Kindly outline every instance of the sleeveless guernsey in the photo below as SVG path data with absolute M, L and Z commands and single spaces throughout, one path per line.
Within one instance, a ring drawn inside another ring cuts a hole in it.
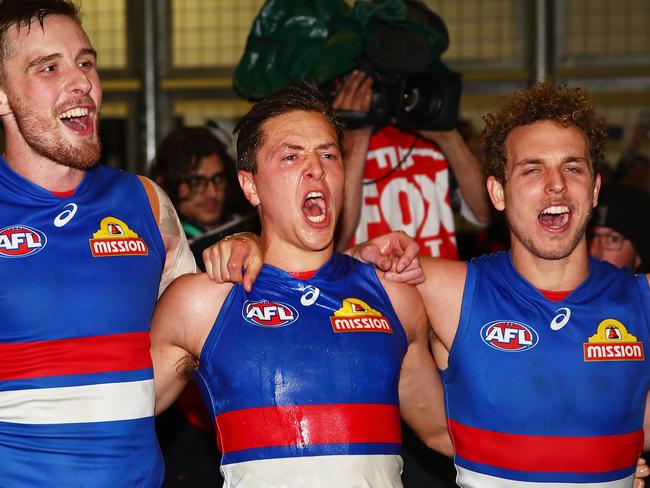
M 0 157 L 0 311 L 3 318 L 0 328 L 0 485 L 15 488 L 44 486 L 61 487 L 160 487 L 164 470 L 154 428 L 154 391 L 148 332 L 165 255 L 163 244 L 146 195 L 136 176 L 101 166 L 89 170 L 72 196 L 61 199 L 18 175 Z
M 441 373 L 446 395 L 450 431 L 454 444 L 459 486 L 473 488 L 595 487 L 604 488 L 631 487 L 637 459 L 642 450 L 644 409 L 650 380 L 650 369 L 645 354 L 649 338 L 650 294 L 645 276 L 636 277 L 607 263 L 589 259 L 590 273 L 587 279 L 562 302 L 549 301 L 513 268 L 510 253 L 504 252 L 478 258 L 469 263 L 458 331 L 450 352 L 448 369 Z
M 312 278 L 302 281 L 273 266 L 265 264 L 250 294 L 237 284 L 227 298 L 202 350 L 197 380 L 216 423 L 226 487 L 401 487 L 400 430 L 398 384 L 401 361 L 407 347 L 406 335 L 373 268 L 346 256 L 335 254 Z

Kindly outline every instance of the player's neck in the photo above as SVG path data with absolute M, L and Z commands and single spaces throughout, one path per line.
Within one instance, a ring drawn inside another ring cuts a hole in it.
M 15 172 L 33 183 L 47 190 L 54 192 L 66 192 L 72 190 L 78 186 L 83 178 L 85 171 L 63 165 L 49 159 L 37 153 L 25 143 L 9 143 L 8 141 L 4 157 L 7 163 Z
M 589 273 L 589 267 L 587 247 L 585 242 L 581 241 L 570 255 L 561 259 L 545 259 L 534 255 L 520 243 L 513 241 L 512 250 L 512 259 L 515 269 L 529 282 L 537 288 L 552 291 L 572 290 L 578 287 L 587 277 Z
M 302 249 L 284 242 L 277 242 L 267 238 L 266 239 L 263 231 L 262 236 L 262 248 L 264 255 L 264 262 L 291 273 L 316 270 L 323 266 L 331 257 L 333 253 L 333 244 L 328 245 L 325 249 L 319 250 L 312 250 Z

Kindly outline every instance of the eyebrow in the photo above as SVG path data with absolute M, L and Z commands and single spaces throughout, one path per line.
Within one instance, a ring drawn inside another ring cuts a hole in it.
M 540 158 L 530 158 L 528 159 L 524 159 L 515 163 L 515 166 L 519 166 L 529 164 L 544 164 L 545 160 Z M 568 156 L 562 160 L 562 164 L 566 163 L 575 162 L 582 162 L 587 163 L 589 162 L 587 158 L 580 156 Z
M 294 150 L 302 150 L 306 149 L 304 147 L 300 145 L 287 143 L 284 143 L 279 147 L 284 148 L 288 148 Z M 315 148 L 320 150 L 329 149 L 333 147 L 337 147 L 337 144 L 333 142 L 328 142 L 319 145 Z
M 77 60 L 80 57 L 87 55 L 90 55 L 96 58 L 97 58 L 97 52 L 95 49 L 91 48 L 84 48 L 80 50 L 76 57 Z
M 29 70 L 30 69 L 63 57 L 62 53 L 54 53 L 52 54 L 38 57 L 29 62 L 25 69 Z M 96 50 L 92 48 L 85 48 L 80 50 L 75 59 L 79 59 L 81 57 L 86 55 L 90 55 L 96 58 L 97 54 Z
M 35 67 L 49 62 L 55 59 L 61 58 L 63 54 L 59 53 L 55 53 L 45 56 L 41 56 L 34 59 L 30 62 L 28 63 L 26 67 L 28 70 Z

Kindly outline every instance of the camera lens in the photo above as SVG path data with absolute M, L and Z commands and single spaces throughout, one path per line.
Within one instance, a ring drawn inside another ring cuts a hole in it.
M 402 109 L 410 117 L 424 120 L 434 118 L 440 110 L 442 102 L 440 95 L 439 82 L 434 77 L 421 74 L 417 74 L 410 77 L 405 81 L 404 86 L 402 100 Z
M 417 107 L 420 102 L 421 97 L 419 87 L 414 87 L 407 92 L 403 93 L 403 107 L 405 112 L 409 113 L 413 111 Z

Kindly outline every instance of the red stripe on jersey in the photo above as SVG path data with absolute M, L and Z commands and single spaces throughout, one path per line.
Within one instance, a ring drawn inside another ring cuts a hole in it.
M 467 426 L 450 419 L 448 423 L 456 454 L 471 461 L 506 469 L 533 472 L 560 472 L 583 473 L 606 472 L 635 466 L 643 446 L 643 430 L 625 434 L 602 436 L 540 436 L 509 434 Z
M 76 188 L 75 189 L 64 191 L 52 191 L 51 193 L 55 196 L 61 198 L 68 198 L 74 195 Z
M 135 332 L 122 334 L 32 342 L 0 344 L 0 380 L 10 380 L 117 371 L 126 371 L 153 368 L 149 351 L 150 341 L 148 332 Z
M 540 289 L 538 289 L 546 299 L 555 302 L 563 301 L 565 299 L 573 292 L 573 290 L 563 291 L 555 291 Z
M 338 404 L 336 405 L 307 405 L 253 408 L 237 410 L 218 415 L 216 419 L 220 440 L 220 448 L 224 454 L 245 449 L 279 446 L 291 446 L 346 443 L 401 443 L 399 407 L 392 405 L 370 404 Z

